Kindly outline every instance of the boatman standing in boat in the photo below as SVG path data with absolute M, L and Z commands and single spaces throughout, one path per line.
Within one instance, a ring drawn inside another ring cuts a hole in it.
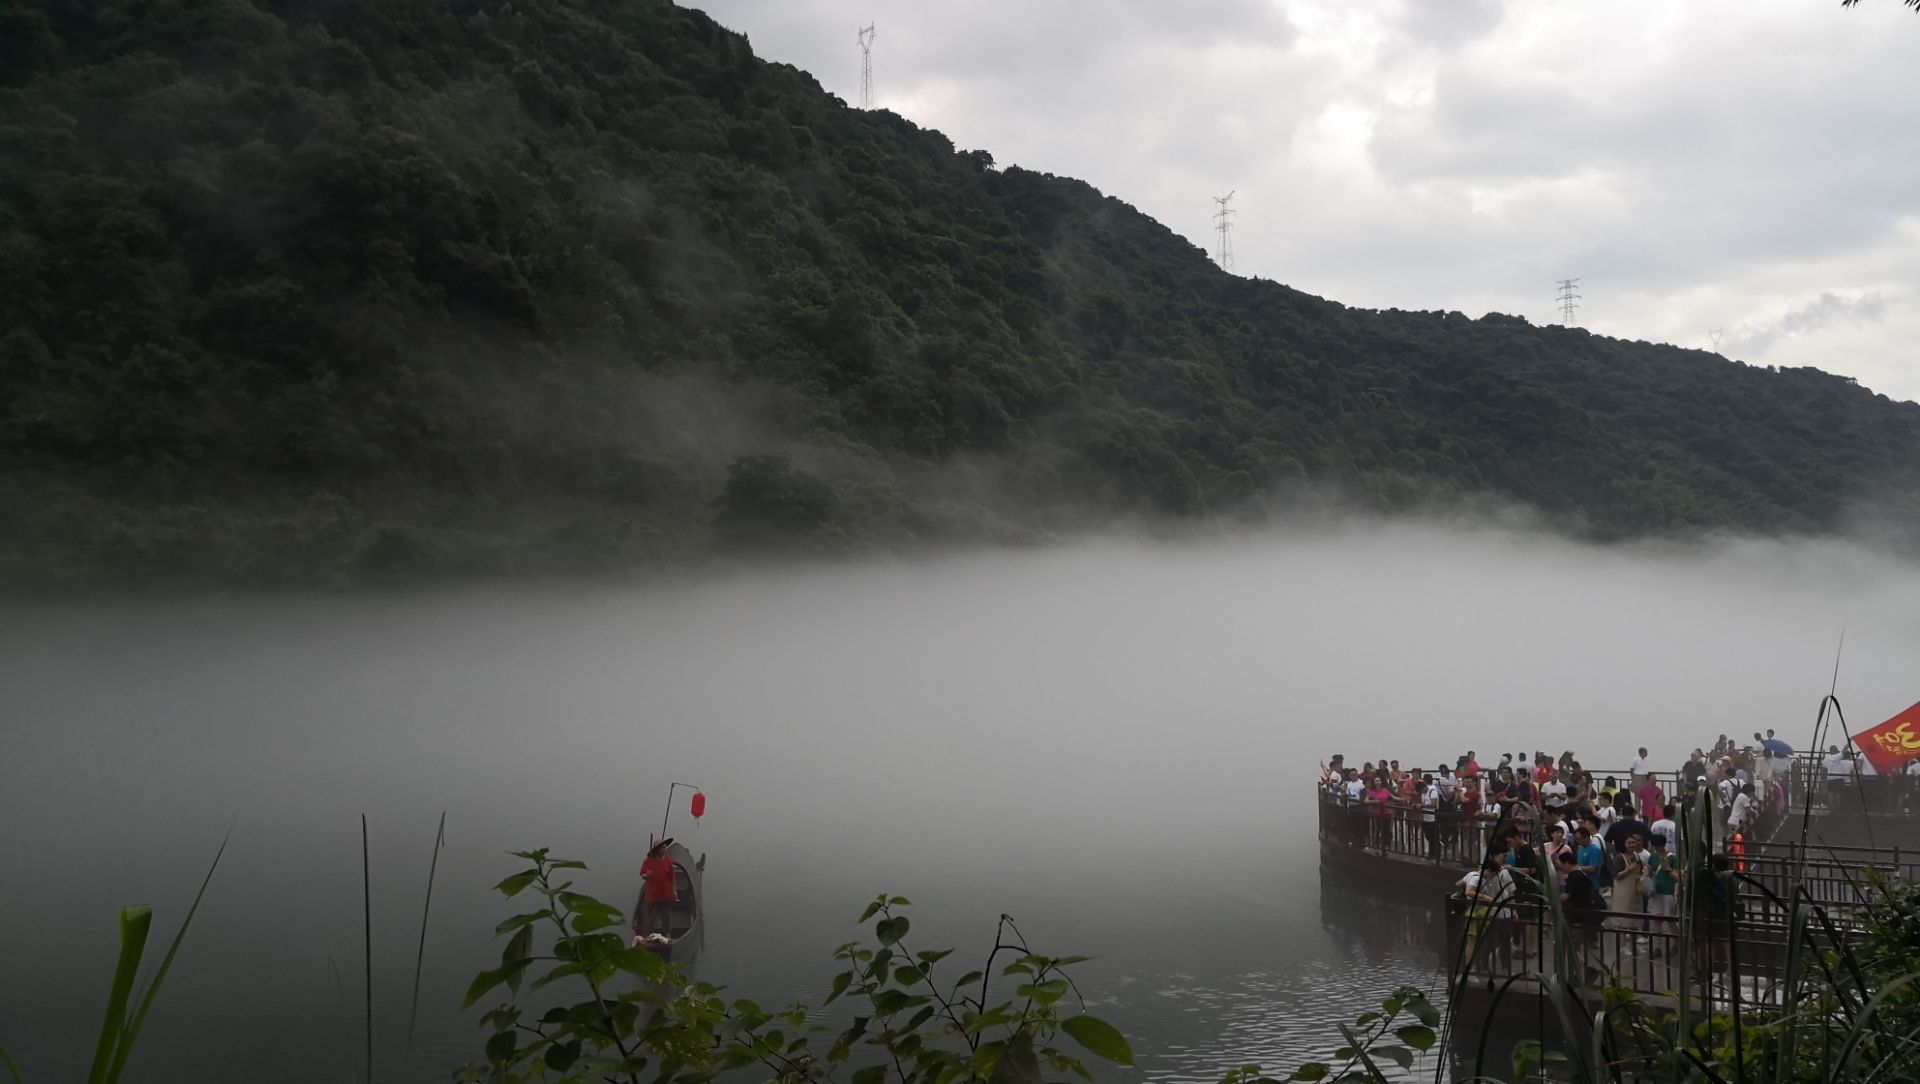
M 674 840 L 667 838 L 661 840 L 651 848 L 639 871 L 644 883 L 641 920 L 641 933 L 659 932 L 662 936 L 671 937 L 671 904 L 677 901 L 674 865 L 666 850 Z

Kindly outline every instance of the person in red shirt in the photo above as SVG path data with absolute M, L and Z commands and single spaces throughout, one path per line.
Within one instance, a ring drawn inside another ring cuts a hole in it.
M 643 933 L 654 930 L 666 936 L 671 936 L 670 904 L 677 901 L 674 863 L 666 852 L 674 840 L 667 838 L 661 840 L 651 848 L 639 871 L 644 884 L 641 912 L 641 929 Z

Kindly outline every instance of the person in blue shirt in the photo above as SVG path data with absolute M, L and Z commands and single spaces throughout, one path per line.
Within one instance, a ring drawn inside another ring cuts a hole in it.
M 1574 860 L 1579 870 L 1591 879 L 1597 878 L 1605 864 L 1604 849 L 1594 837 L 1590 827 L 1583 825 L 1575 831 L 1578 842 Z
M 1762 748 L 1773 758 L 1791 758 L 1794 754 L 1794 750 L 1788 743 L 1775 737 L 1773 730 L 1767 730 L 1765 739 L 1756 733 L 1755 738 Z

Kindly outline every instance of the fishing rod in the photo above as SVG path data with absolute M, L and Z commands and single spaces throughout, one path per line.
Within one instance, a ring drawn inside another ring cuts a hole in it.
M 678 788 L 685 787 L 694 792 L 699 793 L 703 788 L 695 785 L 678 782 L 670 782 L 669 797 L 660 832 L 656 839 L 666 839 L 667 826 L 670 820 L 673 798 Z

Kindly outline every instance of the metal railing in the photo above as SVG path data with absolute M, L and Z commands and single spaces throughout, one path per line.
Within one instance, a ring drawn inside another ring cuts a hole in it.
M 1477 867 L 1487 848 L 1489 834 L 1495 819 L 1458 812 L 1435 812 L 1430 822 L 1424 810 L 1397 804 L 1375 811 L 1379 808 L 1343 802 L 1322 791 L 1319 803 L 1320 838 L 1327 844 L 1441 866 L 1458 866 L 1463 872 Z
M 1570 911 L 1564 928 L 1555 926 L 1545 905 L 1524 892 L 1520 899 L 1491 907 L 1455 895 L 1448 898 L 1448 970 L 1457 985 L 1470 989 L 1501 988 L 1510 978 L 1520 983 L 1569 979 L 1580 989 L 1593 994 L 1615 983 L 1644 996 L 1678 999 L 1684 990 L 1697 1004 L 1710 1009 L 1779 1004 L 1783 1000 L 1787 957 L 1787 928 L 1780 924 L 1743 918 L 1695 921 L 1691 937 L 1683 939 L 1681 919 L 1671 916 L 1605 911 Z M 1538 994 L 1537 987 L 1525 986 L 1522 993 Z
M 1885 848 L 1803 846 L 1790 842 L 1758 842 L 1767 829 L 1765 823 L 1754 839 L 1726 848 L 1731 869 L 1753 880 L 1746 893 L 1749 912 L 1758 921 L 1783 921 L 1797 885 L 1808 899 L 1841 916 L 1872 903 L 1874 894 L 1867 883 L 1869 869 L 1904 879 L 1920 879 L 1920 851 Z M 1451 811 L 1428 814 L 1424 809 L 1396 804 L 1384 808 L 1343 802 L 1322 791 L 1319 800 L 1319 833 L 1324 844 L 1391 860 L 1457 870 L 1462 875 L 1475 869 L 1486 854 L 1495 819 Z

